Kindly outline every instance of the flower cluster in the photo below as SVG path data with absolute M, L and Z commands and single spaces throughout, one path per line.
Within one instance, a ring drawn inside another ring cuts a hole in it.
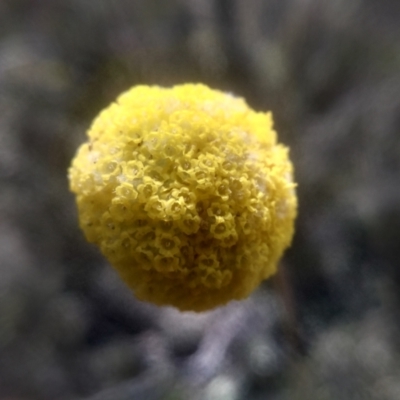
M 262 280 L 275 273 L 278 260 L 291 241 L 297 204 L 288 149 L 277 143 L 270 113 L 259 113 L 250 109 L 244 100 L 199 84 L 187 84 L 168 88 L 138 86 L 124 93 L 95 119 L 88 133 L 89 140 L 80 147 L 69 171 L 70 187 L 76 195 L 81 227 L 89 241 L 96 243 L 123 279 L 134 291 L 137 297 L 161 305 L 172 305 L 182 310 L 202 311 L 224 304 L 231 300 L 245 298 Z

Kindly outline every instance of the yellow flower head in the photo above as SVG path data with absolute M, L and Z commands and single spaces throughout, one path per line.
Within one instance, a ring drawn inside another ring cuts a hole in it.
M 81 227 L 89 241 L 96 243 L 123 279 L 133 290 L 138 298 L 160 305 L 172 305 L 182 310 L 202 311 L 224 304 L 233 299 L 244 299 L 265 279 L 276 272 L 277 263 L 292 239 L 297 202 L 287 148 L 277 143 L 271 113 L 258 113 L 249 108 L 243 99 L 197 84 L 186 84 L 169 88 L 137 86 L 124 93 L 95 119 L 88 133 L 89 140 L 80 147 L 69 171 L 70 188 L 76 195 Z

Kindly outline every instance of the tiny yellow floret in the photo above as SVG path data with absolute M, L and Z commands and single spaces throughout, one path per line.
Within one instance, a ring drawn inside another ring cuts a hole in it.
M 76 195 L 81 227 L 89 241 L 95 243 L 139 299 L 149 301 L 159 305 L 171 305 L 183 310 L 203 311 L 226 303 L 231 300 L 245 298 L 264 280 L 276 272 L 278 261 L 292 240 L 297 207 L 292 165 L 288 157 L 288 149 L 277 142 L 276 133 L 273 129 L 271 113 L 254 112 L 241 98 L 197 84 L 186 84 L 169 88 L 137 86 L 124 93 L 97 116 L 88 132 L 88 141 L 80 146 L 69 170 L 70 188 Z

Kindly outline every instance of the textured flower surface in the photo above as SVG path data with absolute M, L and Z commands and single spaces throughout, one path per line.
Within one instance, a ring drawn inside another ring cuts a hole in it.
M 248 296 L 263 280 L 276 272 L 277 262 L 292 240 L 297 203 L 292 174 L 292 165 L 288 157 L 288 149 L 278 144 L 270 113 L 259 113 L 250 109 L 243 99 L 197 84 L 186 84 L 169 88 L 138 86 L 124 93 L 95 119 L 88 133 L 89 140 L 80 147 L 69 171 L 70 187 L 76 195 L 81 227 L 89 241 L 97 244 L 103 253 L 139 298 L 160 305 L 172 305 L 182 310 L 202 311 Z

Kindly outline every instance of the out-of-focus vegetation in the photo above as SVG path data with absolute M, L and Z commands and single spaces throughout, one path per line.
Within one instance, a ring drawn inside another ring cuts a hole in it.
M 97 400 L 150 399 L 240 400 L 347 399 L 397 400 L 400 396 L 399 328 L 400 250 L 397 239 L 400 226 L 400 117 L 400 3 L 396 0 L 329 1 L 325 0 L 145 0 L 125 1 L 1 0 L 0 13 L 0 400 L 85 399 Z M 244 97 L 255 110 L 273 110 L 281 140 L 292 149 L 300 202 L 296 236 L 277 279 L 267 282 L 251 299 L 204 314 L 181 313 L 171 308 L 159 308 L 137 301 L 95 249 L 87 244 L 79 230 L 73 197 L 68 191 L 66 170 L 92 118 L 120 92 L 138 83 L 168 85 L 198 81 Z

